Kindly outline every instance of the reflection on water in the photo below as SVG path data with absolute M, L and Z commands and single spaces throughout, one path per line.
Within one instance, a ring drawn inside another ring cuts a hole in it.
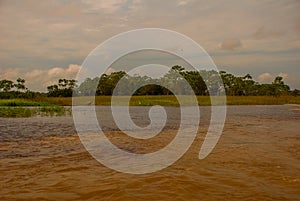
M 130 175 L 113 171 L 95 161 L 85 150 L 75 132 L 72 117 L 18 118 L 14 119 L 0 118 L 0 200 L 7 200 L 230 200 L 300 200 L 300 133 L 300 106 L 229 106 L 225 128 L 220 140 L 212 153 L 203 160 L 198 160 L 198 153 L 209 124 L 209 107 L 201 107 L 201 125 L 197 138 L 189 150 L 181 159 L 171 166 L 161 171 L 155 173 L 142 175 Z M 150 140 L 132 139 L 120 132 L 109 118 L 109 109 L 105 107 L 97 107 L 98 120 L 105 126 L 105 133 L 112 142 L 126 151 L 138 153 L 148 153 L 162 148 L 174 138 L 180 117 L 180 111 L 174 107 L 167 108 L 168 121 L 162 133 Z M 132 107 L 131 111 L 132 119 L 137 125 L 146 126 L 150 123 L 147 115 L 148 107 Z

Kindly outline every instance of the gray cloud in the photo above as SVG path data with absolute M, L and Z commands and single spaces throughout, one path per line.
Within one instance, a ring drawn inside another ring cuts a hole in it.
M 240 47 L 242 47 L 242 44 L 240 40 L 238 39 L 227 39 L 223 41 L 220 46 L 221 48 L 221 49 L 225 50 L 229 50 L 232 51 Z
M 265 30 L 267 29 L 263 26 L 259 28 L 253 35 L 255 39 L 262 39 L 272 37 L 276 38 L 284 35 L 284 33 L 279 31 L 277 31 Z
M 2 74 L 0 75 L 0 79 L 4 79 L 15 80 L 20 77 L 25 79 L 26 81 L 26 85 L 30 90 L 39 91 L 45 91 L 47 90 L 47 86 L 55 84 L 59 81 L 57 80 L 61 78 L 71 79 L 75 79 L 77 74 L 80 69 L 80 66 L 75 64 L 71 64 L 66 68 L 59 67 L 55 67 L 48 69 L 35 69 L 28 71 L 28 70 L 13 68 L 9 68 L 3 69 L 1 70 Z
M 289 76 L 287 73 L 282 73 L 282 72 L 276 75 L 272 75 L 271 73 L 266 72 L 264 73 L 263 73 L 256 77 L 258 78 L 256 80 L 261 83 L 272 83 L 277 75 L 278 76 L 279 76 L 283 78 L 285 82 L 286 80 Z
M 270 83 L 274 80 L 274 76 L 269 73 L 263 73 L 261 74 L 257 77 L 257 81 L 261 83 Z
M 296 20 L 294 28 L 295 28 L 296 32 L 300 35 L 300 18 Z
M 299 61 L 294 59 L 278 62 L 278 58 L 290 58 L 299 53 L 300 47 L 300 24 L 299 18 L 300 2 L 296 0 L 286 1 L 261 1 L 257 0 L 245 1 L 230 0 L 226 1 L 182 0 L 168 0 L 164 1 L 158 0 L 118 0 L 106 1 L 102 0 L 74 1 L 63 1 L 57 0 L 49 1 L 29 0 L 25 1 L 3 0 L 0 4 L 0 69 L 22 69 L 24 73 L 39 69 L 46 70 L 54 66 L 68 66 L 73 63 L 80 64 L 89 53 L 99 44 L 109 38 L 124 31 L 128 31 L 132 29 L 148 27 L 156 27 L 174 30 L 189 36 L 209 52 L 220 66 L 230 66 L 246 73 L 253 71 L 247 64 L 248 57 L 260 64 L 260 68 L 266 72 L 270 71 L 277 62 L 288 71 L 299 71 Z M 238 53 L 248 54 L 246 58 L 235 55 Z M 240 51 L 225 51 L 223 50 L 236 50 Z

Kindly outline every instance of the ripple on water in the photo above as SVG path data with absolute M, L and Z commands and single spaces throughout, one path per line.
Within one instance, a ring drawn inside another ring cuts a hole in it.
M 155 173 L 140 175 L 130 175 L 113 171 L 100 164 L 89 155 L 83 147 L 75 131 L 71 117 L 55 117 L 7 119 L 0 118 L 0 186 L 0 196 L 2 200 L 122 200 L 246 200 L 300 200 L 300 165 L 299 110 L 293 110 L 294 106 L 229 106 L 223 135 L 212 153 L 202 161 L 197 159 L 199 150 L 208 125 L 209 113 L 208 108 L 204 108 L 201 114 L 204 119 L 202 126 L 195 142 L 184 156 L 170 167 Z M 143 144 L 139 141 L 128 142 L 130 139 L 119 137 L 115 143 L 130 152 L 147 152 L 156 149 L 172 140 L 175 131 L 169 128 L 162 131 L 165 133 L 153 141 Z M 115 126 L 108 124 L 107 135 L 113 139 L 119 131 L 110 132 Z M 177 117 L 174 112 L 170 126 L 176 127 Z M 142 108 L 143 112 L 148 108 Z

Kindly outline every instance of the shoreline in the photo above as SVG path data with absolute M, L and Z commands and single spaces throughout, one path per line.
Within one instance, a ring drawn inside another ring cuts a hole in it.
M 72 117 L 72 106 L 56 106 L 54 107 L 59 107 L 59 110 L 56 110 L 50 107 L 47 109 L 43 108 L 43 106 L 0 106 L 0 118 L 12 119 L 17 118 L 30 118 L 53 117 Z M 300 104 L 280 104 L 275 105 L 267 104 L 254 105 L 248 104 L 250 105 L 243 104 L 245 105 L 226 105 L 226 107 L 264 107 L 262 106 L 271 107 L 278 106 L 278 107 L 282 106 L 293 107 L 288 109 L 290 110 L 300 110 Z M 155 106 L 153 105 L 131 105 L 128 107 L 135 108 L 141 108 L 146 107 L 144 108 Z M 109 109 L 111 105 L 95 105 L 96 108 L 105 108 Z M 178 108 L 181 106 L 175 105 L 163 105 L 163 107 L 168 108 Z M 199 109 L 204 108 L 209 108 L 212 106 L 208 105 L 198 105 Z M 184 105 L 180 107 L 196 107 L 194 106 Z M 120 107 L 125 107 L 125 105 L 117 105 Z M 88 107 L 90 105 L 78 105 L 81 106 L 86 106 Z M 217 106 L 222 106 L 220 105 L 214 105 Z
M 72 106 L 73 99 L 81 105 L 89 105 L 93 104 L 98 105 L 105 105 L 103 106 L 111 105 L 111 96 L 80 96 L 76 97 L 38 97 L 30 99 L 0 99 L 0 106 L 53 106 L 57 105 L 62 106 Z M 282 96 L 278 97 L 270 96 L 226 96 L 226 105 L 273 105 L 296 104 L 300 105 L 300 96 Z M 118 105 L 126 105 L 129 97 L 131 107 L 132 106 L 149 106 L 153 105 L 170 106 L 178 106 L 179 104 L 175 96 L 171 95 L 151 95 L 147 96 L 118 96 Z M 196 96 L 199 105 L 202 106 L 211 105 L 210 96 Z M 182 98 L 184 104 L 191 104 L 190 96 L 181 95 L 178 97 Z M 213 96 L 216 104 L 220 103 L 224 103 L 224 96 Z

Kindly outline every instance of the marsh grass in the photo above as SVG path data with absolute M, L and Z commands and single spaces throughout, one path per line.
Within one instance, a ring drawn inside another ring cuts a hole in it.
M 37 110 L 37 114 L 41 116 L 62 116 L 71 115 L 71 108 L 67 108 L 62 106 L 44 106 L 42 107 L 41 107 Z
M 51 103 L 53 105 L 67 106 L 71 106 L 72 104 L 72 97 L 41 97 L 33 99 L 33 101 L 38 102 L 44 102 Z
M 29 108 L 13 107 L 1 107 L 0 110 L 0 117 L 30 117 L 32 116 L 34 112 L 33 110 Z
M 24 99 L 18 99 L 0 100 L 0 117 L 21 117 L 44 116 L 60 116 L 71 115 L 71 108 L 65 107 L 63 106 L 72 106 L 72 97 L 63 97 L 53 98 L 45 97 L 43 98 L 30 100 Z M 226 105 L 272 105 L 295 104 L 300 104 L 300 97 L 286 96 L 279 97 L 265 96 L 227 96 L 226 99 L 227 100 Z M 134 96 L 130 97 L 130 104 L 132 106 L 151 106 L 155 105 L 168 106 L 179 106 L 179 103 L 175 96 L 169 95 L 164 96 Z M 107 106 L 111 105 L 111 96 L 96 96 L 92 104 Z M 197 101 L 200 106 L 208 106 L 212 104 L 209 96 L 197 96 Z M 75 97 L 83 105 L 89 105 L 90 103 L 91 97 Z M 115 105 L 127 105 L 126 101 L 129 97 L 119 96 Z M 191 105 L 191 98 L 188 96 L 181 96 L 184 105 Z M 222 97 L 215 97 L 214 105 L 222 104 Z
M 227 104 L 230 105 L 274 105 L 293 104 L 300 104 L 300 97 L 288 96 L 275 97 L 271 96 L 227 96 Z
M 271 96 L 226 96 L 226 104 L 229 105 L 273 105 L 294 104 L 300 104 L 300 97 L 288 96 L 275 97 Z M 169 95 L 161 96 L 132 96 L 130 99 L 130 106 L 151 106 L 155 105 L 168 106 L 179 106 L 179 103 L 175 96 Z M 96 96 L 94 101 L 95 105 L 101 105 L 106 106 L 111 105 L 111 96 Z M 211 105 L 211 100 L 209 96 L 197 96 L 198 104 L 201 106 L 207 106 Z M 58 98 L 59 102 L 63 105 L 67 105 L 72 106 L 72 98 Z M 76 97 L 76 99 L 80 99 L 81 104 L 86 106 L 91 98 L 89 97 Z M 125 96 L 121 96 L 116 99 L 118 100 L 117 105 L 126 105 L 125 99 L 126 101 L 127 97 Z M 191 105 L 191 100 L 189 96 L 181 96 L 183 99 L 183 105 Z M 218 105 L 222 104 L 223 97 L 215 96 L 214 99 L 214 105 Z M 52 99 L 47 99 L 49 102 L 58 103 L 54 98 Z
M 0 117 L 23 117 L 42 116 L 64 116 L 71 115 L 71 110 L 72 109 L 61 106 L 44 106 L 40 107 L 0 107 Z
M 18 117 L 20 116 L 25 117 L 38 115 L 43 116 L 56 116 L 69 115 L 72 109 L 61 106 L 72 106 L 72 97 L 41 97 L 38 99 L 0 99 L 0 117 Z M 275 97 L 271 96 L 226 96 L 226 105 L 272 105 L 295 104 L 300 104 L 300 97 L 288 96 Z M 156 96 L 135 96 L 129 97 L 123 96 L 118 96 L 115 105 L 127 105 L 126 100 L 130 98 L 130 106 L 151 106 L 155 105 L 168 106 L 179 106 L 179 103 L 175 96 L 171 95 L 158 95 Z M 111 96 L 96 96 L 95 98 L 91 97 L 75 97 L 77 102 L 81 105 L 88 105 L 92 104 L 106 106 L 111 106 Z M 198 104 L 201 106 L 208 106 L 212 104 L 209 96 L 197 96 Z M 191 100 L 189 96 L 181 96 L 183 101 L 183 105 L 191 105 Z M 215 96 L 214 106 L 222 103 L 222 97 Z M 32 108 L 26 108 L 28 107 L 34 107 Z
M 38 101 L 23 99 L 0 99 L 0 106 L 5 107 L 5 106 L 12 107 L 16 107 L 39 106 L 48 106 L 53 105 L 52 103 L 43 101 Z

